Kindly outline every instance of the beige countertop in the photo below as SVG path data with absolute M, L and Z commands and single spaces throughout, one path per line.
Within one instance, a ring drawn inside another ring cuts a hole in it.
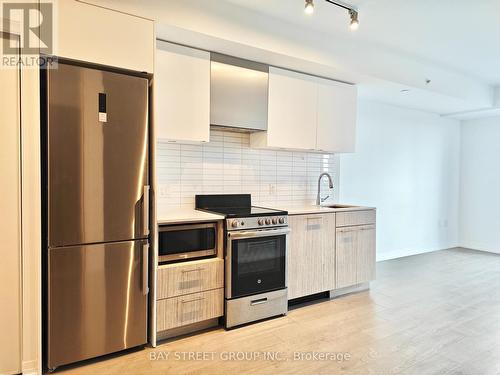
M 225 216 L 197 210 L 193 208 L 167 208 L 163 209 L 159 209 L 157 215 L 157 221 L 159 225 L 173 224 L 190 223 L 215 221 L 224 219 Z M 288 211 L 288 215 L 315 214 L 354 211 L 362 211 L 375 209 L 374 207 L 358 206 L 335 207 L 335 208 L 323 206 L 309 205 L 291 205 L 293 206 L 273 207 L 274 208 Z
M 187 223 L 204 222 L 222 220 L 224 219 L 224 216 L 196 210 L 193 208 L 172 208 L 166 209 L 159 209 L 157 213 L 157 221 L 159 225 L 172 224 Z
M 352 211 L 360 211 L 373 210 L 377 208 L 372 207 L 348 205 L 343 205 L 346 207 L 335 207 L 335 208 L 323 206 L 309 205 L 299 205 L 297 206 L 293 206 L 277 207 L 280 209 L 288 211 L 289 215 L 314 214 L 341 212 Z

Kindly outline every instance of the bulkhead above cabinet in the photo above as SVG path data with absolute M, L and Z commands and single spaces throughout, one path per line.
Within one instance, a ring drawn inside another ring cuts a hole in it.
M 154 21 L 140 17 L 105 8 L 101 6 L 73 0 L 52 0 L 54 16 L 52 22 L 42 22 L 41 27 L 42 40 L 53 40 L 58 42 L 53 44 L 50 54 L 64 58 L 140 72 L 153 73 L 155 36 Z

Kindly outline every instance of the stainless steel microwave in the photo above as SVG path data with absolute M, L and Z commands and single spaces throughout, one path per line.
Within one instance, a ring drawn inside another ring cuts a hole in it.
M 160 262 L 165 262 L 212 256 L 216 256 L 218 247 L 217 223 L 205 223 L 201 224 L 173 225 L 159 227 L 158 251 Z

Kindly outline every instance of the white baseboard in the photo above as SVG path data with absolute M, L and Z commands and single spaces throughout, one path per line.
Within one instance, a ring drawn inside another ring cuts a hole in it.
M 37 360 L 32 360 L 28 361 L 24 361 L 22 365 L 22 374 L 25 375 L 35 375 L 39 374 L 38 365 L 38 364 Z
M 492 248 L 472 243 L 465 244 L 460 245 L 456 244 L 453 245 L 440 247 L 435 249 L 419 250 L 410 249 L 401 251 L 397 251 L 377 253 L 377 262 L 394 259 L 415 255 L 433 252 L 447 249 L 458 248 L 462 248 L 479 251 L 497 254 L 500 254 L 500 249 L 492 249 Z
M 476 243 L 465 243 L 458 246 L 460 247 L 473 250 L 497 254 L 500 254 L 500 248 L 493 248 Z
M 408 249 L 395 251 L 385 252 L 377 252 L 377 262 L 394 259 L 410 256 L 421 254 L 428 253 L 441 250 L 453 248 L 458 246 L 456 243 L 451 245 L 446 245 L 440 246 L 436 248 L 427 249 L 421 250 L 423 249 Z

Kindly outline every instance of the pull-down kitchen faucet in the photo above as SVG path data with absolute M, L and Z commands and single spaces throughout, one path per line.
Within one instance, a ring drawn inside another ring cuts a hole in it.
M 320 194 L 321 188 L 321 181 L 322 177 L 327 176 L 329 181 L 329 188 L 332 189 L 334 188 L 333 180 L 329 173 L 323 172 L 325 173 L 321 173 L 318 179 L 318 189 L 317 194 L 316 205 L 318 206 L 327 199 L 328 199 L 329 196 L 323 199 L 322 200 Z

